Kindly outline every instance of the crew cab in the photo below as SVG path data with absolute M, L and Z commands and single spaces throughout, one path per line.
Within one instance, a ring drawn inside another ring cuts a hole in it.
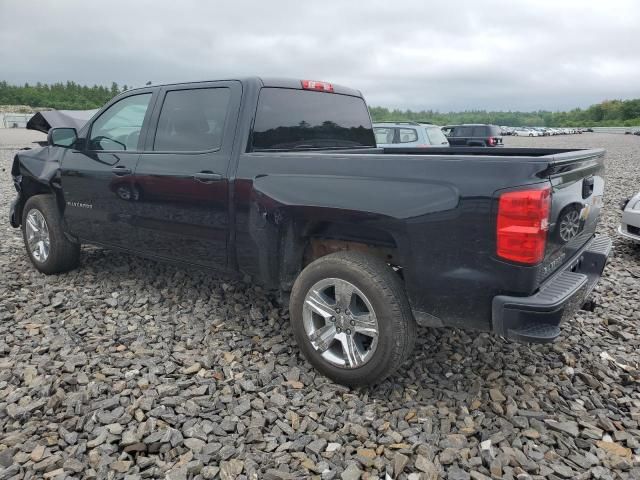
M 473 328 L 521 342 L 550 342 L 560 335 L 560 325 L 581 305 L 600 277 L 612 244 L 606 236 L 595 236 L 604 187 L 604 151 L 526 148 L 377 148 L 368 109 L 360 91 L 328 83 L 304 80 L 249 78 L 233 80 L 151 86 L 128 91 L 111 100 L 81 128 L 51 128 L 46 147 L 18 151 L 11 170 L 17 194 L 9 212 L 12 227 L 21 227 L 27 254 L 36 269 L 45 274 L 59 274 L 80 265 L 80 244 L 93 244 L 233 275 L 249 275 L 289 307 L 292 330 L 302 353 L 322 374 L 347 385 L 371 384 L 391 375 L 410 356 L 417 333 L 416 326 Z

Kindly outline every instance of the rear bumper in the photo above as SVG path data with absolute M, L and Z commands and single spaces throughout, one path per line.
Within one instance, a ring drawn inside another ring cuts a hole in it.
M 514 341 L 534 343 L 548 343 L 556 339 L 560 334 L 560 325 L 576 311 L 580 308 L 599 280 L 611 250 L 612 242 L 608 236 L 595 236 L 561 270 L 543 284 L 535 295 L 527 297 L 521 297 L 501 295 L 494 297 L 492 305 L 492 320 L 494 333 Z
M 627 225 L 623 224 L 618 227 L 618 234 L 623 237 L 636 242 L 640 242 L 640 235 L 635 234 L 630 232 Z

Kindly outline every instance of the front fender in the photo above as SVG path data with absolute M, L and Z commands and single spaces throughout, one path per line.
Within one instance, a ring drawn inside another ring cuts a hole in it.
M 56 147 L 43 147 L 34 149 L 23 150 L 15 155 L 11 171 L 14 186 L 18 194 L 10 206 L 10 223 L 15 229 L 21 225 L 22 213 L 25 204 L 29 197 L 39 194 L 52 194 L 56 196 L 59 207 L 63 205 L 60 181 L 60 158 L 63 153 L 63 149 Z

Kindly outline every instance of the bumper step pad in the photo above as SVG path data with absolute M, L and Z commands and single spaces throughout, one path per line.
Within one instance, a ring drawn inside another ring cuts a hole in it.
M 560 334 L 560 327 L 555 325 L 535 323 L 527 324 L 517 330 L 509 330 L 509 338 L 515 341 L 529 343 L 549 343 L 556 339 Z
M 501 295 L 494 297 L 492 306 L 493 310 L 492 320 L 494 333 L 515 341 L 531 343 L 549 343 L 560 335 L 560 325 L 584 304 L 586 298 L 597 283 L 610 253 L 612 244 L 608 236 L 597 236 L 585 246 L 583 250 L 567 263 L 564 269 L 542 285 L 537 293 L 528 297 L 509 296 Z

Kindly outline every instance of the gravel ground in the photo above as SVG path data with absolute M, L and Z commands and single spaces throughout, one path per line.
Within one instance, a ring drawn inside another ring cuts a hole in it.
M 506 144 L 573 147 L 602 146 L 608 150 L 608 187 L 600 230 L 614 236 L 614 254 L 594 295 L 597 305 L 593 312 L 581 311 L 563 329 L 563 337 L 552 345 L 519 345 L 486 335 L 453 330 L 420 330 L 414 358 L 392 379 L 372 389 L 352 390 L 329 382 L 309 368 L 294 344 L 286 313 L 256 286 L 85 246 L 79 271 L 49 278 L 36 272 L 25 257 L 20 232 L 11 228 L 3 216 L 0 231 L 0 478 L 55 478 L 280 479 L 301 478 L 502 479 L 640 478 L 640 391 L 639 387 L 640 249 L 615 237 L 620 200 L 640 189 L 640 138 L 621 135 L 586 134 L 546 138 L 506 138 Z M 40 138 L 0 130 L 0 197 L 4 213 L 14 193 L 9 174 L 14 147 Z

